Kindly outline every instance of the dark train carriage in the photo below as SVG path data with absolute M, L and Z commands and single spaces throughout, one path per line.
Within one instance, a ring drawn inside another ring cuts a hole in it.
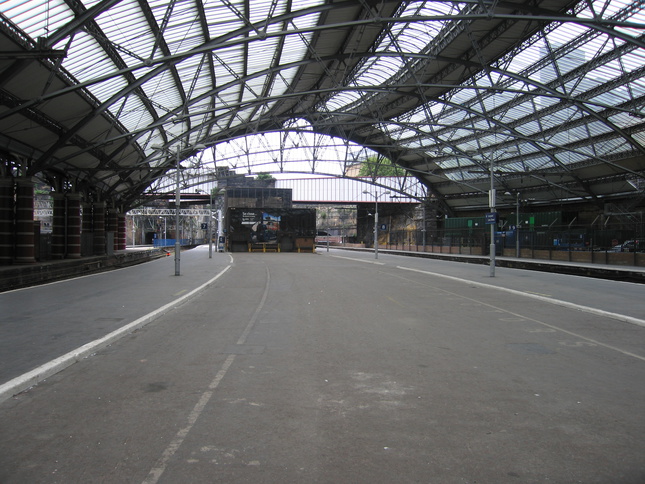
M 292 252 L 314 251 L 316 231 L 316 209 L 258 208 L 236 208 L 228 208 L 226 221 L 228 250 L 235 252 L 259 251 Z

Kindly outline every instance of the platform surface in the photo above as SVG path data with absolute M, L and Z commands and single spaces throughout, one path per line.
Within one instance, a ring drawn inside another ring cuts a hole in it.
M 317 254 L 238 253 L 209 255 L 200 247 L 182 254 L 182 276 L 174 277 L 172 257 L 121 270 L 2 295 L 2 382 L 103 335 L 198 288 L 228 267 L 220 277 L 191 298 L 139 329 L 0 404 L 0 482 L 279 483 L 639 483 L 645 482 L 645 295 L 643 285 L 498 267 L 495 278 L 489 278 L 487 266 L 391 255 L 318 250 Z

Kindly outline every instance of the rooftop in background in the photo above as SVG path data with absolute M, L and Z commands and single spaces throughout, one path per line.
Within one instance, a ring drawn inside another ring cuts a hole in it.
M 408 177 L 354 178 L 338 178 L 323 177 L 319 178 L 282 179 L 276 180 L 276 187 L 293 189 L 292 198 L 294 203 L 324 203 L 343 204 L 374 203 L 374 196 L 362 192 L 367 190 L 379 196 L 379 203 L 418 203 L 424 200 L 423 192 L 418 180 Z M 415 191 L 421 195 L 416 199 L 404 194 L 406 193 L 415 193 Z M 383 195 L 389 191 L 392 195 Z

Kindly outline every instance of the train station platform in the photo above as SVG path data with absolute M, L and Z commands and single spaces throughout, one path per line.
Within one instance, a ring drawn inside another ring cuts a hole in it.
M 119 251 L 110 256 L 98 256 L 73 259 L 54 260 L 25 265 L 0 266 L 0 292 L 113 269 L 150 261 L 162 257 L 173 257 L 174 248 L 157 248 L 150 246 L 138 246 Z M 620 265 L 537 259 L 496 256 L 496 267 L 504 267 L 583 276 L 622 281 L 645 283 L 645 266 L 627 265 Z M 378 253 L 478 264 L 489 264 L 489 258 L 485 256 L 404 250 L 384 249 L 380 248 Z M 372 248 L 332 246 L 333 249 L 373 253 Z M 318 244 L 317 251 L 325 251 L 327 246 Z M 183 249 L 189 250 L 192 246 Z
M 596 263 L 511 257 L 497 255 L 495 267 L 503 267 L 538 271 L 582 276 L 621 281 L 641 283 L 645 283 L 645 266 L 629 265 L 630 264 L 621 265 Z M 489 256 L 484 256 L 461 254 L 452 254 L 437 252 L 427 252 L 411 250 L 379 249 L 379 254 L 390 254 L 409 257 L 415 257 L 487 265 L 491 262 Z M 374 248 L 332 246 L 334 249 L 374 253 Z M 323 244 L 318 244 L 318 251 L 324 251 L 328 248 Z
M 166 257 L 169 253 L 166 248 L 155 248 L 151 246 L 138 246 L 115 252 L 109 255 L 84 257 L 73 259 L 62 259 L 31 263 L 0 266 L 0 292 L 9 290 L 16 289 L 99 272 L 121 268 L 146 262 L 162 257 Z
M 256 482 L 412 482 L 469 483 L 566 482 L 642 484 L 645 473 L 645 386 L 645 301 L 642 284 L 501 267 L 492 279 L 484 265 L 382 253 L 319 249 L 316 254 L 278 253 L 214 253 L 211 259 L 205 246 L 183 252 L 181 276 L 175 276 L 172 256 L 126 268 L 0 293 L 0 386 L 5 389 L 0 407 L 0 483 L 36 482 L 243 483 Z M 6 390 L 16 380 L 25 387 Z

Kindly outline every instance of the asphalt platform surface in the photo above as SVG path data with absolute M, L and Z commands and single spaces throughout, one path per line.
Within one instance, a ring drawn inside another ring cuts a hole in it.
M 502 268 L 490 279 L 487 266 L 389 255 L 319 249 L 317 254 L 215 253 L 209 260 L 207 246 L 182 253 L 182 276 L 175 276 L 172 257 L 112 272 L 0 294 L 0 383 L 6 391 L 0 410 L 0 483 L 599 483 L 645 484 L 645 285 Z M 14 395 L 8 389 L 25 375 L 72 358 L 43 379 Z M 79 346 L 87 349 L 71 357 Z

